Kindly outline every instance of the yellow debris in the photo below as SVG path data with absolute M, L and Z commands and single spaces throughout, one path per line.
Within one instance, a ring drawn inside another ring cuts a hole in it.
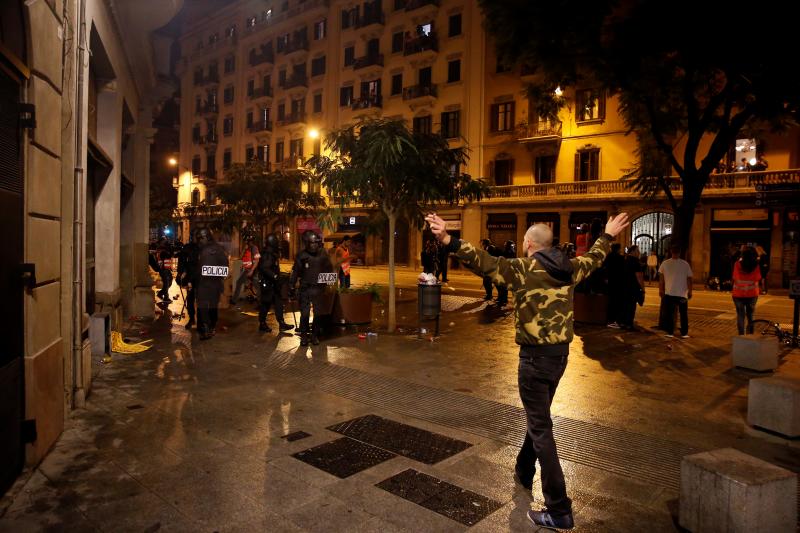
M 153 339 L 149 339 L 138 343 L 131 344 L 124 342 L 121 332 L 115 331 L 111 331 L 111 351 L 124 354 L 131 354 L 143 352 L 150 349 L 152 347 L 145 344 L 153 341 Z
M 243 311 L 240 313 L 248 316 L 255 317 L 259 316 L 259 313 L 254 311 Z

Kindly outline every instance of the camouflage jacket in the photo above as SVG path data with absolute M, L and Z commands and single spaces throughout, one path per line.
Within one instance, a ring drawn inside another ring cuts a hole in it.
M 550 249 L 538 252 L 532 257 L 514 258 L 495 257 L 465 241 L 451 242 L 450 249 L 465 266 L 478 275 L 489 277 L 498 287 L 506 287 L 514 294 L 516 338 L 516 343 L 522 345 L 550 345 L 570 343 L 573 338 L 573 296 L 574 286 L 599 267 L 610 250 L 610 236 L 604 235 L 599 237 L 590 250 L 582 256 L 569 260 L 557 249 Z

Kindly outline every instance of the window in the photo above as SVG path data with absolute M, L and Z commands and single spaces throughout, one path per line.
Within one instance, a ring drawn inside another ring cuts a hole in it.
M 341 15 L 341 25 L 342 29 L 346 29 L 357 26 L 359 15 L 359 9 L 360 8 L 356 7 L 348 10 L 342 10 Z
M 253 160 L 254 156 L 254 149 L 252 145 L 247 145 L 245 151 L 245 160 L 248 162 Z
M 226 39 L 230 39 L 235 37 L 236 35 L 236 26 L 237 25 L 233 24 L 226 29 L 225 34 Z
M 214 33 L 209 36 L 209 44 L 212 45 L 219 41 L 219 35 L 218 33 Z
M 428 116 L 415 117 L 413 120 L 413 129 L 414 133 L 426 134 L 430 134 L 432 131 L 432 118 L 429 114 Z
M 269 163 L 269 152 L 270 146 L 267 144 L 263 145 L 257 146 L 257 159 L 263 163 Z
M 218 78 L 218 66 L 216 62 L 212 62 L 209 66 L 208 73 L 208 75 L 210 79 L 214 79 Z
M 576 151 L 575 160 L 575 181 L 599 180 L 599 147 Z
M 422 24 L 418 26 L 417 27 L 417 34 L 420 36 L 430 36 L 432 32 L 433 26 L 433 22 L 427 22 L 429 23 Z
M 355 61 L 355 50 L 353 46 L 345 47 L 344 54 L 344 65 L 345 67 L 353 65 Z
M 194 85 L 198 85 L 202 84 L 203 80 L 203 71 L 202 67 L 195 69 L 193 78 L 194 82 Z
M 247 83 L 247 96 L 251 98 L 254 94 L 255 90 L 255 81 L 254 79 L 250 79 Z
M 395 11 L 404 9 L 406 5 L 406 0 L 394 0 L 393 6 Z
M 233 117 L 231 116 L 226 116 L 223 121 L 223 135 L 228 136 L 232 135 L 233 131 Z
M 196 187 L 192 192 L 191 199 L 191 203 L 193 206 L 197 206 L 200 202 L 200 192 Z
M 268 9 L 261 12 L 261 21 L 267 23 L 265 22 L 269 22 L 272 16 L 272 9 Z
M 448 61 L 448 76 L 447 80 L 449 84 L 450 83 L 460 81 L 461 62 L 459 58 L 458 60 Z
M 299 139 L 295 139 L 290 141 L 290 161 L 293 162 L 297 160 L 298 158 L 302 159 L 304 157 L 303 150 L 303 139 L 301 138 Z
M 548 155 L 546 156 L 540 156 L 535 158 L 535 179 L 536 183 L 555 183 L 555 174 L 557 159 L 555 155 Z
M 216 122 L 212 121 L 207 121 L 207 126 L 206 130 L 207 132 L 207 137 L 215 137 L 216 135 Z
M 200 125 L 199 124 L 195 124 L 192 129 L 192 137 L 193 143 L 198 143 L 200 139 L 201 131 Z
M 449 17 L 448 32 L 448 37 L 454 37 L 462 34 L 462 16 L 459 12 L 459 14 L 454 14 Z
M 511 69 L 499 56 L 496 59 L 496 73 L 500 73 L 509 72 Z
M 253 16 L 246 18 L 246 27 L 251 28 L 255 26 L 256 26 L 257 21 L 257 17 Z
M 271 86 L 272 85 L 271 80 L 271 75 L 264 75 L 262 81 L 262 90 L 266 93 Z
M 225 58 L 224 63 L 224 73 L 226 74 L 233 73 L 235 69 L 235 56 L 230 56 Z
M 224 103 L 227 104 L 231 104 L 234 100 L 234 87 L 232 86 L 227 86 L 224 90 Z
M 352 105 L 354 92 L 353 90 L 353 86 L 345 86 L 340 89 L 340 107 L 347 107 Z
M 249 130 L 253 125 L 253 113 L 252 111 L 248 111 L 246 115 L 246 126 Z
M 226 170 L 230 168 L 232 160 L 232 152 L 230 148 L 224 150 L 223 157 L 223 170 Z
M 605 98 L 603 94 L 596 89 L 584 89 L 576 91 L 576 121 L 579 122 L 585 121 L 604 120 L 605 116 Z
M 259 118 L 260 122 L 265 124 L 269 123 L 270 119 L 270 108 L 266 107 L 260 109 L 259 114 Z
M 293 99 L 291 102 L 291 117 L 301 117 L 305 112 L 305 101 L 304 97 L 299 99 Z
M 215 177 L 216 166 L 215 159 L 215 154 L 209 154 L 206 158 L 206 177 Z
M 391 88 L 390 95 L 398 95 L 402 94 L 403 87 L 402 84 L 402 73 L 392 75 L 391 81 Z
M 325 64 L 326 66 L 325 56 L 312 59 L 311 64 L 311 75 L 316 76 L 325 74 Z
M 287 47 L 289 43 L 290 37 L 290 33 L 285 34 L 281 35 L 277 38 L 277 43 L 276 47 L 278 52 L 284 51 Z
M 322 93 L 318 93 L 313 95 L 313 112 L 316 113 L 321 113 L 322 111 Z
M 446 138 L 455 138 L 460 136 L 460 110 L 441 113 L 441 133 Z
M 277 120 L 282 122 L 285 118 L 285 104 L 281 102 L 278 106 L 278 113 Z
M 418 82 L 420 86 L 426 87 L 430 87 L 432 84 L 432 67 L 425 67 L 418 70 Z
M 321 154 L 321 140 L 319 137 L 314 140 L 313 149 L 313 155 L 318 156 Z
M 397 32 L 392 34 L 392 42 L 391 49 L 392 53 L 398 53 L 403 52 L 404 44 L 404 32 Z
M 320 40 L 326 38 L 326 18 L 314 23 L 314 40 Z
M 194 156 L 192 160 L 192 174 L 196 176 L 200 174 L 201 172 L 201 160 L 200 156 Z
M 505 159 L 495 159 L 493 166 L 492 164 L 494 185 L 498 186 L 511 185 L 512 181 L 514 165 L 514 160 L 509 158 Z
M 493 132 L 503 132 L 512 130 L 514 122 L 514 102 L 503 102 L 505 103 L 494 104 L 491 106 L 490 129 Z
M 275 150 L 276 152 L 275 157 L 275 161 L 278 162 L 282 162 L 284 158 L 284 142 L 282 141 L 278 141 L 275 146 Z

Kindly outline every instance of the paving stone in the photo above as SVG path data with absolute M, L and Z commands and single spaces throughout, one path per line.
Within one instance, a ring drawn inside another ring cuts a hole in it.
M 345 437 L 293 454 L 294 457 L 342 479 L 394 457 L 394 454 L 356 440 Z
M 791 378 L 780 376 L 774 376 L 767 378 L 752 379 L 749 383 L 747 419 L 749 424 L 755 426 L 779 433 L 788 437 L 800 437 L 800 378 Z

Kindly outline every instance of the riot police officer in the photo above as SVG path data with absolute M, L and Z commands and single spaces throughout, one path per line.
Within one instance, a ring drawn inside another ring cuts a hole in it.
M 283 284 L 280 276 L 279 257 L 279 239 L 273 234 L 269 234 L 266 239 L 258 265 L 260 289 L 259 322 L 259 331 L 271 332 L 271 328 L 266 323 L 267 314 L 271 305 L 279 325 L 279 331 L 287 331 L 295 328 L 284 321 L 284 311 L 281 290 Z
M 308 230 L 303 233 L 304 250 L 298 253 L 290 277 L 290 295 L 293 295 L 298 279 L 300 283 L 299 301 L 301 313 L 301 346 L 308 346 L 310 337 L 311 343 L 315 345 L 319 344 L 318 336 L 319 328 L 318 313 L 326 283 L 320 281 L 320 274 L 327 273 L 333 273 L 333 267 L 328 255 L 321 250 L 322 245 L 321 238 L 314 231 Z M 313 304 L 316 316 L 309 331 L 310 311 Z
M 158 268 L 158 271 L 162 281 L 162 289 L 157 293 L 164 303 L 170 301 L 169 290 L 173 281 L 172 268 L 173 255 L 171 247 L 165 236 L 160 241 L 156 252 Z
M 199 247 L 199 256 L 197 273 L 197 291 L 196 295 L 198 312 L 198 329 L 201 340 L 206 340 L 214 336 L 218 315 L 218 309 L 219 299 L 224 290 L 224 280 L 228 273 L 228 257 L 223 247 L 215 241 L 209 229 L 200 229 L 197 236 L 197 243 Z
M 189 319 L 186 325 L 186 329 L 190 329 L 195 323 L 195 299 L 198 282 L 197 278 L 199 261 L 199 248 L 196 242 L 190 240 L 182 249 L 178 261 L 178 281 L 180 286 L 186 287 L 185 304 Z

